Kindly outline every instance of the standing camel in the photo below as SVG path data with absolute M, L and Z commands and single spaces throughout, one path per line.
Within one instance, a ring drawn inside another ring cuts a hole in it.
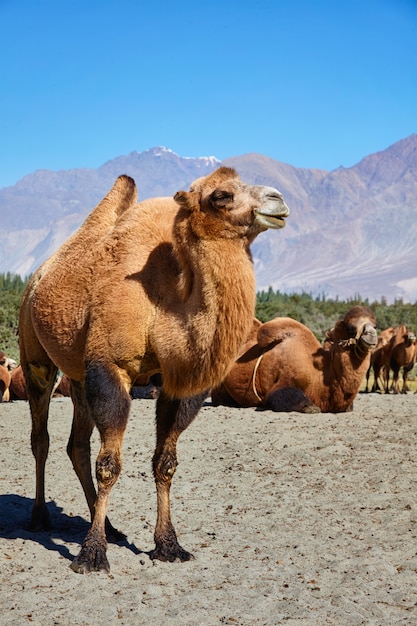
M 84 491 L 92 518 L 92 523 L 78 555 L 70 566 L 78 573 L 110 569 L 106 554 L 106 532 L 114 531 L 106 516 L 110 493 L 121 471 L 121 449 L 131 403 L 129 392 L 133 383 L 139 379 L 143 385 L 154 373 L 162 373 L 163 385 L 156 404 L 156 449 L 152 460 L 157 496 L 157 517 L 151 558 L 167 561 L 187 561 L 193 556 L 179 545 L 170 515 L 170 486 L 177 464 L 176 446 L 178 438 L 198 413 L 210 388 L 220 383 L 232 365 L 251 327 L 255 304 L 255 280 L 249 245 L 259 233 L 269 228 L 282 228 L 289 213 L 281 194 L 274 188 L 244 184 L 233 169 L 221 167 L 212 174 L 193 183 L 189 192 L 179 190 L 173 198 L 154 198 L 136 204 L 136 183 L 127 176 L 119 177 L 114 186 L 74 235 L 33 275 L 22 300 L 19 325 L 20 351 L 32 418 L 32 448 L 36 463 L 36 495 L 31 522 L 32 529 L 49 528 L 50 522 L 44 495 L 45 467 L 49 444 L 47 425 L 50 397 L 58 368 L 71 379 L 71 395 L 74 405 L 73 423 L 67 450 Z M 89 442 L 94 425 L 100 433 L 101 447 L 96 462 L 97 492 L 92 479 Z
M 212 401 L 214 405 L 229 404 L 245 407 L 257 406 L 280 412 L 295 411 L 307 413 L 324 412 L 338 413 L 350 410 L 370 362 L 370 351 L 376 346 L 377 340 L 375 316 L 368 307 L 356 306 L 351 308 L 326 336 L 326 347 L 322 347 L 312 332 L 303 324 L 290 318 L 276 318 L 263 324 L 255 319 L 251 333 L 236 362 L 220 386 L 212 390 Z
M 395 333 L 391 338 L 389 342 L 383 349 L 385 357 L 385 392 L 390 393 L 389 382 L 391 369 L 393 372 L 393 380 L 391 389 L 394 394 L 400 393 L 399 380 L 399 373 L 402 368 L 403 382 L 401 393 L 407 393 L 407 382 L 408 374 L 414 366 L 416 359 L 416 336 L 414 332 L 408 329 L 406 325 L 402 325 L 397 328 Z
M 394 327 L 390 327 L 380 332 L 378 339 L 377 346 L 371 355 L 370 364 L 366 374 L 366 383 L 365 392 L 369 393 L 369 379 L 372 369 L 373 371 L 374 381 L 371 390 L 373 392 L 381 391 L 380 380 L 383 388 L 386 384 L 382 381 L 385 374 L 386 362 L 385 345 L 386 347 L 391 338 L 395 334 L 398 329 Z

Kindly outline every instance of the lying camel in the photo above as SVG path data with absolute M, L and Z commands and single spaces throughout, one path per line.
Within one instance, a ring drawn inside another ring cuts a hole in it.
M 7 356 L 7 354 L 0 350 L 0 402 L 9 401 L 10 397 L 10 393 L 11 375 L 17 364 L 15 360 Z
M 5 402 L 9 401 L 10 397 L 10 393 L 9 388 L 10 388 L 11 376 L 10 372 L 7 368 L 0 364 L 0 402 Z
M 2 351 L 0 351 L 0 365 L 1 365 L 11 372 L 12 371 L 17 367 L 17 364 L 15 360 L 9 357 Z
M 385 359 L 385 392 L 390 393 L 389 382 L 391 369 L 393 373 L 393 380 L 391 390 L 394 394 L 400 393 L 399 378 L 400 371 L 402 368 L 403 382 L 401 393 L 406 393 L 408 389 L 407 384 L 408 374 L 414 366 L 416 359 L 416 336 L 414 332 L 408 329 L 406 325 L 402 325 L 397 328 L 395 333 L 391 338 L 387 345 L 383 347 Z
M 11 375 L 10 392 L 10 400 L 28 400 L 26 388 L 26 384 L 23 372 L 21 365 L 18 365 L 13 371 Z
M 36 463 L 36 496 L 31 522 L 32 529 L 48 528 L 50 524 L 44 493 L 45 467 L 49 442 L 47 428 L 48 408 L 57 368 L 71 378 L 71 394 L 74 405 L 73 425 L 67 450 L 85 493 L 92 519 L 92 525 L 71 568 L 78 573 L 110 569 L 106 554 L 106 533 L 117 533 L 106 517 L 110 493 L 121 471 L 121 448 L 131 402 L 129 393 L 133 383 L 144 384 L 156 373 L 162 373 L 163 384 L 156 405 L 156 449 L 152 460 L 157 496 L 157 517 L 151 558 L 167 561 L 186 561 L 194 557 L 179 545 L 170 515 L 170 486 L 177 465 L 176 444 L 181 433 L 197 415 L 210 389 L 221 382 L 234 362 L 251 326 L 255 307 L 255 280 L 249 245 L 259 233 L 269 228 L 282 228 L 289 213 L 281 194 L 274 188 L 244 184 L 233 169 L 221 167 L 209 176 L 196 180 L 188 191 L 178 191 L 173 198 L 153 198 L 136 205 L 136 185 L 130 177 L 122 176 L 80 228 L 32 277 L 22 300 L 19 325 L 21 361 L 26 381 L 32 419 L 32 448 Z M 97 493 L 91 475 L 89 440 L 95 425 L 100 432 L 101 446 L 96 462 Z
M 261 407 L 278 411 L 296 411 L 310 413 L 322 411 L 336 413 L 350 410 L 370 362 L 370 352 L 377 344 L 377 335 L 375 329 L 376 322 L 372 311 L 366 307 L 356 306 L 348 311 L 342 320 L 338 321 L 333 329 L 327 333 L 326 340 L 329 348 L 322 347 L 312 332 L 304 325 L 290 318 L 276 318 L 263 324 L 255 319 L 250 338 L 243 347 L 240 356 L 221 385 L 211 391 L 213 405 L 226 404 L 245 407 Z

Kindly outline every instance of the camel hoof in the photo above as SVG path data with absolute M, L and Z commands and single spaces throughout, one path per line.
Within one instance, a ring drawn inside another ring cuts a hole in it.
M 100 572 L 101 571 L 108 573 L 110 572 L 110 566 L 106 557 L 104 559 L 98 567 L 95 563 L 94 565 L 87 560 L 83 560 L 80 555 L 71 563 L 70 568 L 75 572 L 81 574 L 86 574 L 90 573 L 94 571 Z
M 87 536 L 78 555 L 70 565 L 71 569 L 76 573 L 85 574 L 95 571 L 103 571 L 109 574 L 110 570 L 110 566 L 106 554 L 106 544 L 92 534 Z
M 149 555 L 152 560 L 159 560 L 165 562 L 185 562 L 193 560 L 195 558 L 193 554 L 185 550 L 179 545 L 175 546 L 171 546 L 161 545 L 150 552 Z

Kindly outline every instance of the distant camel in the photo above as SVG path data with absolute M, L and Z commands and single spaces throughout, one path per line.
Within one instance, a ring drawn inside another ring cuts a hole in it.
M 398 328 L 390 327 L 380 332 L 378 339 L 377 347 L 371 354 L 370 366 L 369 367 L 366 374 L 366 383 L 365 392 L 369 392 L 369 378 L 372 370 L 373 372 L 374 379 L 371 391 L 376 392 L 384 388 L 385 384 L 384 372 L 387 364 L 387 359 L 384 348 L 389 342 L 391 338 L 396 332 Z
M 7 368 L 0 364 L 0 402 L 7 402 L 10 398 L 10 393 L 9 389 L 11 380 L 11 376 L 10 372 Z
M 10 400 L 28 400 L 25 379 L 21 365 L 18 365 L 12 373 L 11 375 L 10 392 Z
M 0 351 L 0 402 L 9 401 L 10 397 L 10 391 L 11 375 L 12 371 L 16 368 L 16 361 L 8 356 L 2 351 Z
M 144 385 L 154 373 L 162 373 L 163 385 L 156 403 L 156 425 L 157 439 L 153 465 L 157 496 L 157 517 L 152 558 L 167 561 L 187 561 L 193 556 L 179 545 L 170 515 L 170 486 L 177 465 L 176 444 L 181 433 L 197 415 L 211 387 L 218 385 L 227 373 L 251 327 L 256 297 L 254 273 L 249 246 L 257 235 L 268 228 L 282 228 L 289 212 L 281 194 L 274 188 L 244 184 L 233 169 L 221 167 L 212 174 L 193 183 L 189 192 L 178 191 L 173 198 L 153 198 L 136 205 L 136 186 L 131 178 L 123 175 L 75 234 L 32 277 L 22 300 L 19 327 L 21 362 L 24 371 L 32 416 L 32 447 L 36 462 L 37 490 L 31 524 L 34 529 L 48 528 L 50 524 L 44 493 L 45 464 L 48 452 L 47 418 L 50 395 L 58 368 L 70 377 L 74 414 L 72 430 L 67 450 L 83 488 L 92 517 L 92 525 L 71 568 L 80 573 L 110 569 L 106 554 L 106 531 L 117 533 L 106 517 L 109 495 L 121 471 L 121 448 L 131 402 L 129 393 L 134 381 Z M 95 425 L 100 432 L 101 448 L 96 461 L 97 494 L 91 476 L 89 439 Z
M 241 350 L 241 355 L 220 386 L 212 390 L 212 401 L 214 405 L 229 404 L 245 407 L 261 407 L 277 411 L 295 411 L 310 413 L 322 411 L 336 413 L 350 410 L 370 361 L 370 351 L 376 346 L 377 338 L 375 328 L 376 322 L 372 311 L 366 307 L 356 306 L 348 311 L 342 320 L 338 321 L 333 329 L 327 333 L 326 339 L 329 349 L 322 347 L 312 332 L 304 325 L 290 318 L 276 318 L 263 324 L 255 320 L 250 338 Z
M 416 336 L 414 332 L 408 329 L 406 325 L 401 325 L 396 330 L 396 332 L 384 348 L 386 368 L 385 369 L 385 392 L 390 393 L 389 382 L 391 369 L 393 372 L 393 380 L 391 390 L 394 394 L 400 393 L 399 380 L 399 373 L 402 368 L 403 382 L 401 393 L 406 393 L 408 389 L 407 384 L 408 374 L 414 366 L 416 359 Z
M 7 354 L 2 351 L 0 351 L 0 365 L 4 367 L 9 371 L 11 371 L 15 369 L 17 365 L 16 361 L 13 359 L 7 356 Z

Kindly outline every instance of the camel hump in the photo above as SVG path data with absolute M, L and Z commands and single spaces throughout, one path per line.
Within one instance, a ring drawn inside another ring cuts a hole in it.
M 82 227 L 90 228 L 94 226 L 105 227 L 112 227 L 130 206 L 137 203 L 137 189 L 134 179 L 126 175 L 121 175 L 116 180 L 113 186 L 107 194 L 93 210 L 86 219 Z
M 285 339 L 294 334 L 295 329 L 299 327 L 299 322 L 290 318 L 283 317 L 281 318 L 276 318 L 265 323 L 260 326 L 257 333 L 257 341 L 260 347 L 266 348 L 272 344 L 280 343 Z

